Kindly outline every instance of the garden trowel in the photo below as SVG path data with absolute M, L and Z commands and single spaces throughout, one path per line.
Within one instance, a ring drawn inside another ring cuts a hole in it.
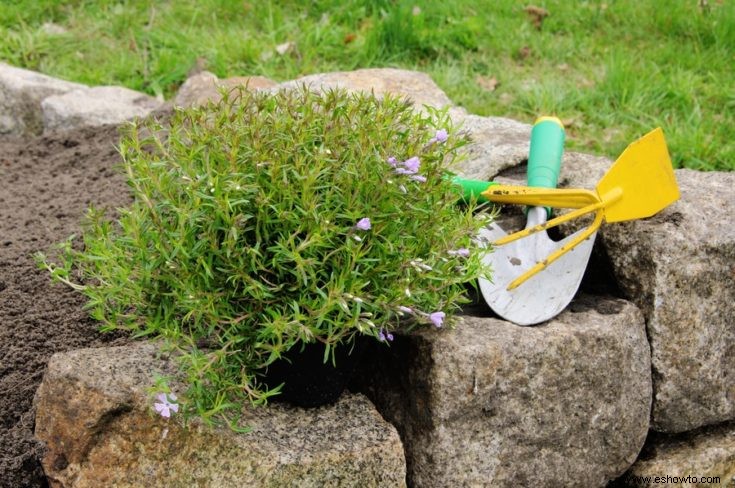
M 532 325 L 548 320 L 562 311 L 574 297 L 583 277 L 594 243 L 594 234 L 573 250 L 546 268 L 542 276 L 514 288 L 508 286 L 538 263 L 543 261 L 560 246 L 573 240 L 576 236 L 572 235 L 560 242 L 553 241 L 544 230 L 498 247 L 484 255 L 483 262 L 493 270 L 493 280 L 480 279 L 479 284 L 482 296 L 493 311 L 503 318 L 519 325 Z M 560 169 L 565 135 L 562 123 L 557 118 L 543 117 L 536 121 L 532 129 L 527 174 L 528 187 L 556 188 Z M 551 209 L 535 205 L 527 210 L 526 229 L 545 224 Z M 481 231 L 481 235 L 490 243 L 507 237 L 507 233 L 495 222 Z
M 495 267 L 493 283 L 481 284 L 483 295 L 493 309 L 505 318 L 521 325 L 531 325 L 551 318 L 561 311 L 573 298 L 585 269 L 596 233 L 604 221 L 610 223 L 650 217 L 678 199 L 679 192 L 662 130 L 657 128 L 629 145 L 598 183 L 594 190 L 578 189 L 556 189 L 563 139 L 563 130 L 558 120 L 541 118 L 533 128 L 529 159 L 529 186 L 515 186 L 456 178 L 452 180 L 463 188 L 465 198 L 477 198 L 494 202 L 533 206 L 529 213 L 526 229 L 506 236 L 501 229 L 489 228 L 487 237 L 501 236 L 491 243 L 496 251 L 515 243 L 515 247 L 507 247 L 500 258 L 490 258 Z M 557 243 L 546 237 L 546 230 L 588 214 L 594 214 L 592 224 Z M 543 207 L 576 209 L 546 222 L 548 215 Z M 536 172 L 546 175 L 537 182 Z M 545 157 L 535 156 L 537 147 Z M 536 170 L 539 165 L 547 169 Z

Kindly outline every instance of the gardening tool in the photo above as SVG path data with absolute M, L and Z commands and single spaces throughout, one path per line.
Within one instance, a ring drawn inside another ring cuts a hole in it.
M 504 288 L 507 295 L 497 290 L 503 286 L 496 277 L 496 283 L 487 292 L 494 309 L 503 316 L 521 325 L 528 325 L 549 319 L 562 310 L 574 296 L 591 251 L 592 240 L 603 221 L 612 223 L 652 216 L 679 198 L 679 193 L 662 130 L 658 128 L 629 145 L 599 182 L 594 190 L 544 188 L 503 185 L 487 181 L 483 190 L 480 182 L 455 179 L 464 188 L 465 194 L 480 195 L 491 202 L 529 205 L 536 207 L 569 208 L 575 210 L 546 222 L 543 210 L 531 209 L 528 218 L 530 223 L 525 230 L 498 238 L 492 243 L 496 249 L 542 233 L 532 244 L 539 247 L 532 256 L 534 262 L 528 262 L 508 251 L 504 254 L 510 264 L 517 267 L 509 273 L 514 277 Z M 544 236 L 546 230 L 590 213 L 595 213 L 592 224 L 559 242 L 554 242 Z M 506 279 L 508 270 L 499 272 L 501 279 Z M 519 250 L 527 252 L 532 246 L 523 246 Z M 492 236 L 501 234 L 491 228 Z
M 483 255 L 483 262 L 493 270 L 493 280 L 479 279 L 479 285 L 482 296 L 493 311 L 505 319 L 520 325 L 530 325 L 542 322 L 555 316 L 565 308 L 575 295 L 581 281 L 594 244 L 594 235 L 582 243 L 572 252 L 548 266 L 541 279 L 532 280 L 523 287 L 507 288 L 513 281 L 556 250 L 559 244 L 551 239 L 544 230 L 499 247 Z M 559 119 L 551 117 L 542 117 L 534 124 L 531 135 L 527 174 L 528 187 L 556 188 L 560 171 L 565 134 L 563 126 Z M 537 205 L 528 209 L 527 214 L 526 229 L 545 224 L 552 210 Z M 507 233 L 495 222 L 483 230 L 480 235 L 491 243 L 507 237 Z M 575 239 L 573 235 L 566 238 L 561 245 Z

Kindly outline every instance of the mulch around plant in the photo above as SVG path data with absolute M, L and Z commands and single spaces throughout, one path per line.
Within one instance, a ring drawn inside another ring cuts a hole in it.
M 0 486 L 14 488 L 47 486 L 40 463 L 43 447 L 33 439 L 34 419 L 33 398 L 50 356 L 57 352 L 86 347 L 98 347 L 127 342 L 121 335 L 98 333 L 96 324 L 83 309 L 84 297 L 67 287 L 50 281 L 48 272 L 37 268 L 32 255 L 38 251 L 48 252 L 53 245 L 80 231 L 81 220 L 89 205 L 113 209 L 128 204 L 130 198 L 125 179 L 115 167 L 121 161 L 115 148 L 119 139 L 117 127 L 104 127 L 57 133 L 32 138 L 0 137 Z

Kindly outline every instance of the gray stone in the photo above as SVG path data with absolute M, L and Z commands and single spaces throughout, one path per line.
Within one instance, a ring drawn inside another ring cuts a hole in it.
M 61 36 L 67 33 L 67 29 L 60 25 L 52 22 L 46 22 L 41 25 L 40 31 L 50 36 Z
M 562 168 L 560 173 L 559 184 L 559 188 L 580 188 L 593 190 L 612 165 L 614 161 L 606 157 L 568 151 L 564 153 Z
M 602 233 L 603 243 L 612 262 L 615 274 L 623 291 L 641 308 L 646 318 L 652 353 L 654 400 L 652 415 L 653 429 L 666 432 L 681 432 L 735 418 L 735 292 L 735 228 L 731 221 L 735 211 L 735 173 L 707 172 L 677 169 L 675 173 L 681 192 L 681 199 L 652 218 L 604 226 Z
M 173 487 L 207 486 L 216 487 L 363 487 L 405 486 L 405 460 L 401 443 L 396 430 L 383 420 L 369 401 L 360 394 L 346 394 L 334 405 L 307 410 L 279 405 L 243 409 L 241 423 L 252 428 L 251 433 L 239 434 L 227 428 L 207 427 L 195 420 L 184 426 L 175 413 L 169 421 L 152 412 L 153 401 L 145 391 L 154 384 L 154 374 L 173 374 L 173 365 L 150 343 L 141 343 L 130 346 L 80 350 L 54 355 L 36 395 L 36 435 L 48 448 L 42 464 L 53 488 L 168 486 Z
M 448 107 L 454 104 L 426 73 L 389 68 L 380 68 L 378 69 L 361 69 L 349 72 L 335 72 L 310 75 L 278 85 L 277 89 L 291 89 L 305 84 L 312 89 L 326 90 L 332 88 L 341 88 L 352 91 L 374 92 L 378 97 L 387 93 L 408 97 L 416 106 L 427 105 L 438 108 Z
M 62 94 L 74 90 L 87 88 L 83 85 L 54 78 L 35 72 L 10 66 L 0 62 L 0 134 L 40 134 L 43 129 L 43 121 L 40 102 L 48 96 Z
M 73 90 L 61 95 L 49 96 L 41 102 L 43 117 L 44 130 L 62 129 L 67 130 L 88 126 L 99 126 L 109 124 L 118 124 L 137 117 L 144 117 L 162 104 L 154 98 L 139 92 L 122 87 L 112 86 L 102 86 L 87 89 Z
M 467 178 L 490 181 L 503 171 L 514 167 L 527 160 L 528 156 L 531 126 L 509 119 L 497 117 L 484 117 L 473 115 L 468 115 L 464 117 L 454 117 L 455 123 L 459 123 L 461 128 L 469 133 L 472 143 L 467 147 L 468 158 L 452 168 L 454 172 Z
M 272 88 L 278 84 L 274 81 L 261 76 L 235 77 L 224 79 L 220 79 L 212 73 L 203 71 L 188 78 L 178 91 L 172 105 L 180 107 L 201 106 L 211 101 L 215 103 L 221 99 L 222 95 L 221 90 L 231 90 L 239 86 L 243 86 L 250 90 L 256 90 Z
M 653 435 L 647 441 L 640 458 L 620 480 L 622 485 L 632 487 L 674 486 L 679 487 L 712 487 L 735 488 L 735 422 L 677 435 Z M 666 477 L 670 479 L 656 484 L 655 477 Z M 672 481 L 672 477 L 686 478 Z
M 651 397 L 650 358 L 643 319 L 637 308 L 626 301 L 601 297 L 584 297 L 555 319 L 537 327 L 519 327 L 505 321 L 490 318 L 462 317 L 455 330 L 424 330 L 401 336 L 362 373 L 362 387 L 384 416 L 399 428 L 406 449 L 409 483 L 416 487 L 471 486 L 601 487 L 624 472 L 636 459 L 648 432 Z

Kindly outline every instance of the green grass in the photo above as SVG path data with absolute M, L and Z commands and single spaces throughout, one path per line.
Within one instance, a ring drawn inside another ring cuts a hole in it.
M 554 114 L 569 122 L 568 139 L 570 148 L 616 157 L 628 143 L 656 126 L 663 126 L 676 166 L 709 170 L 735 170 L 735 4 L 729 0 L 711 0 L 704 10 L 697 0 L 535 1 L 550 12 L 539 31 L 523 10 L 527 4 L 511 0 L 435 2 L 376 0 L 255 1 L 187 0 L 152 2 L 148 0 L 110 1 L 0 0 L 0 60 L 87 84 L 120 84 L 152 94 L 172 95 L 198 61 L 219 76 L 258 74 L 281 80 L 323 71 L 389 66 L 427 71 L 455 102 L 478 114 L 506 116 L 530 122 L 539 114 Z M 496 78 L 499 84 L 492 92 L 481 88 L 477 77 Z M 293 41 L 297 49 L 284 56 L 275 53 L 276 45 Z M 66 34 L 49 34 L 42 26 L 49 21 L 66 28 Z

